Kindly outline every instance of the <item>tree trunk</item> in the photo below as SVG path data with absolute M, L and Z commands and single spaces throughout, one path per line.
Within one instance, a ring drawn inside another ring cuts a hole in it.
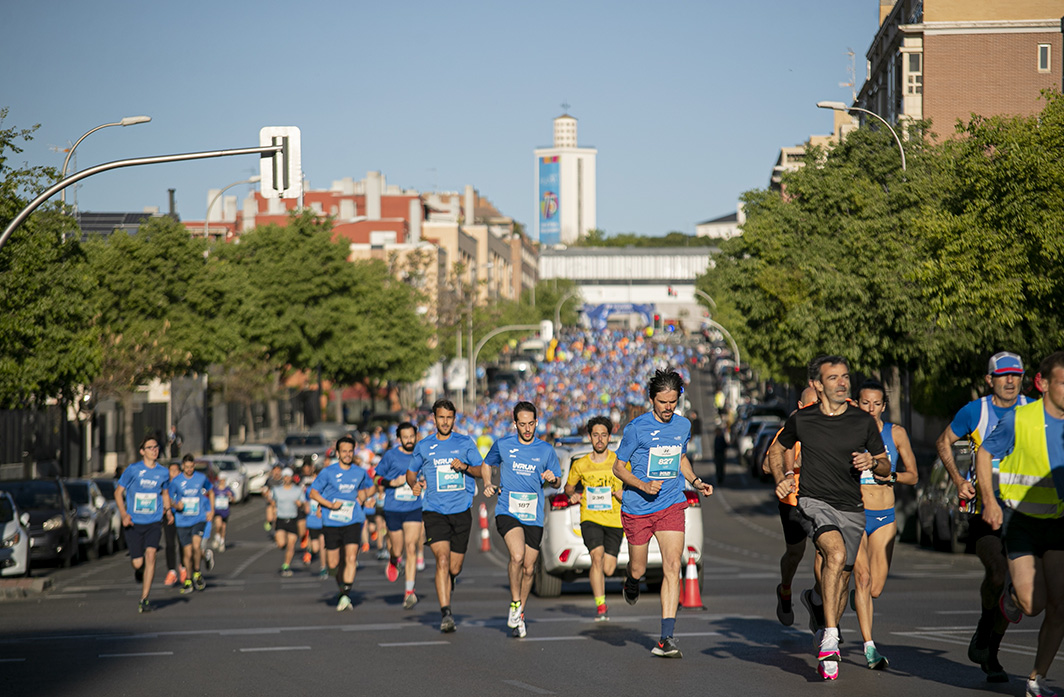
M 123 467 L 140 459 L 137 444 L 134 439 L 134 428 L 133 407 L 134 395 L 132 391 L 127 391 L 121 395 L 120 402 L 122 406 L 123 416 L 124 449 L 125 463 L 120 463 Z M 160 443 L 160 456 L 162 453 L 161 449 L 164 444 Z

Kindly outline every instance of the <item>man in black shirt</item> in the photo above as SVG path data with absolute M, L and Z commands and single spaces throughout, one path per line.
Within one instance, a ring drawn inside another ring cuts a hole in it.
M 825 626 L 818 655 L 819 673 L 823 679 L 835 680 L 839 672 L 838 619 L 841 615 L 849 580 L 865 526 L 865 518 L 859 480 L 861 471 L 870 469 L 883 476 L 890 475 L 890 463 L 874 418 L 850 403 L 850 380 L 847 360 L 840 356 L 819 356 L 809 366 L 809 383 L 817 392 L 819 403 L 816 407 L 800 410 L 791 415 L 769 452 L 769 466 L 775 480 L 777 497 L 784 498 L 796 489 L 793 475 L 783 472 L 784 453 L 798 442 L 802 444 L 801 488 L 798 497 L 798 509 L 812 524 L 812 539 L 823 560 L 821 580 L 824 602 Z

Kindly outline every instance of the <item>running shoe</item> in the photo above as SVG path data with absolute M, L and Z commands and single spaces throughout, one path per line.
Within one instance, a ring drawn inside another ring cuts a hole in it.
M 633 584 L 630 578 L 626 577 L 622 587 L 622 595 L 627 604 L 634 605 L 638 600 L 640 593 L 639 581 L 635 580 Z
M 526 627 L 522 614 L 522 616 L 517 626 L 513 629 L 512 636 L 515 638 L 519 638 L 521 639 L 526 638 L 527 634 Z
M 511 601 L 509 608 L 509 612 L 507 622 L 507 626 L 512 629 L 517 627 L 521 621 L 523 608 L 519 601 Z
M 270 532 L 272 530 L 272 526 L 271 522 L 267 521 L 265 522 L 264 523 L 264 529 L 266 532 Z
M 215 565 L 214 551 L 209 548 L 204 551 L 204 558 L 206 569 L 207 571 L 211 571 L 214 569 Z
M 138 613 L 148 613 L 154 611 L 154 606 L 145 598 L 140 601 L 138 607 Z
M 874 670 L 884 670 L 889 667 L 889 661 L 877 651 L 877 647 L 873 646 L 866 647 L 865 652 L 865 657 L 869 669 Z
M 324 580 L 328 578 L 329 577 L 329 573 L 327 569 L 324 568 L 319 571 L 318 576 L 319 580 Z
M 389 559 L 390 555 L 387 549 L 378 549 L 376 560 L 381 561 Z
M 981 627 L 982 626 L 978 626 L 970 641 L 967 655 L 970 661 L 981 666 L 989 661 L 989 641 Z
M 390 559 L 386 567 L 386 576 L 389 582 L 394 582 L 398 580 L 399 574 L 399 570 L 395 563 L 394 564 Z
M 309 533 L 305 531 L 300 540 L 300 549 L 307 549 L 309 542 Z
M 838 678 L 840 656 L 837 641 L 830 638 L 825 638 L 821 644 L 818 653 L 818 673 L 820 677 L 826 680 L 834 680 Z
M 1002 614 L 1009 622 L 1014 624 L 1019 622 L 1023 616 L 1022 612 L 1013 599 L 1012 594 L 1012 586 L 1011 583 L 1005 587 L 1000 598 L 999 605 Z
M 348 595 L 344 594 L 341 594 L 338 601 L 335 609 L 339 612 L 352 609 L 352 603 Z
M 184 594 L 188 594 L 194 592 L 194 587 L 192 579 L 186 579 L 181 588 L 180 593 Z
M 651 651 L 652 655 L 667 658 L 682 658 L 682 654 L 675 639 L 670 636 L 658 642 Z
M 425 561 L 423 555 L 418 555 L 416 563 L 416 569 L 419 571 L 423 571 L 425 568 Z
M 1057 697 L 1057 694 L 1042 684 L 1044 677 L 1037 674 L 1035 678 L 1027 680 L 1026 689 L 1026 697 Z
M 595 622 L 604 622 L 610 619 L 608 615 L 608 606 L 604 603 L 597 606 L 596 611 Z
M 1006 683 L 1009 681 L 1008 674 L 1000 663 L 996 655 L 988 657 L 986 661 L 982 663 L 980 667 L 987 676 L 986 681 L 989 683 Z
M 294 574 L 289 564 L 283 564 L 280 570 L 280 575 L 283 577 L 290 577 Z
M 370 547 L 371 546 L 367 543 L 362 543 L 361 547 L 360 548 L 360 552 L 365 553 L 369 551 Z
M 180 581 L 183 585 L 187 581 L 188 577 L 187 570 L 185 567 L 180 567 Z
M 814 604 L 812 597 L 812 589 L 805 589 L 801 595 L 801 600 L 809 614 L 809 628 L 812 633 L 824 627 L 823 606 Z
M 412 609 L 418 602 L 419 599 L 413 590 L 405 592 L 403 603 L 402 605 L 403 609 L 408 610 Z
M 791 594 L 784 596 L 782 592 L 782 583 L 776 588 L 777 602 L 776 612 L 779 622 L 785 626 L 792 626 L 794 622 L 794 615 Z
M 224 539 L 219 542 L 219 551 L 221 552 L 225 552 L 226 550 L 226 543 Z
M 177 583 L 177 573 L 173 570 L 169 570 L 166 576 L 164 582 L 164 586 L 171 587 Z M 138 569 L 135 573 L 139 576 L 138 581 L 142 580 L 143 573 L 142 569 Z
M 312 562 L 312 554 L 308 551 L 303 553 L 302 560 L 304 565 L 310 565 Z
M 192 580 L 195 590 L 199 591 L 203 591 L 206 587 L 206 583 L 204 578 L 201 573 L 197 572 L 194 575 Z
M 443 616 L 441 621 L 440 630 L 443 633 L 451 633 L 456 631 L 456 624 L 452 614 L 448 614 Z

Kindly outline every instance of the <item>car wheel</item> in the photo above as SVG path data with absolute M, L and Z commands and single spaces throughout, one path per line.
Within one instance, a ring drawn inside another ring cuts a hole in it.
M 81 556 L 88 561 L 93 561 L 99 558 L 99 545 L 95 540 L 84 547 L 84 554 Z
M 62 568 L 67 569 L 71 568 L 75 564 L 75 559 L 78 555 L 78 547 L 74 544 L 71 549 L 65 556 L 61 558 L 60 564 Z
M 959 539 L 959 526 L 956 521 L 950 520 L 950 533 L 948 543 L 949 551 L 954 554 L 962 554 L 965 552 L 966 544 Z
M 104 547 L 104 553 L 108 556 L 114 555 L 115 549 L 115 540 L 113 535 L 109 532 L 105 538 Z
M 552 597 L 557 597 L 561 595 L 562 580 L 546 572 L 541 559 L 538 559 L 536 564 L 534 578 L 533 591 L 537 597 L 545 598 Z

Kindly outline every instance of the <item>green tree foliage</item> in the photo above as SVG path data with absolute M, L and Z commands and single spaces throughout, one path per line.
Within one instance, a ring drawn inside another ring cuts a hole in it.
M 716 246 L 717 240 L 712 238 L 696 236 L 677 231 L 671 231 L 662 236 L 649 236 L 632 233 L 619 233 L 611 236 L 601 229 L 596 228 L 590 230 L 570 246 L 581 247 L 611 247 L 615 248 L 636 247 Z
M 89 283 L 84 255 L 76 242 L 63 243 L 64 237 L 76 231 L 73 221 L 53 208 L 43 208 L 33 215 L 15 231 L 0 253 L 0 406 L 12 407 L 39 404 L 49 397 L 71 398 L 78 384 L 88 382 L 98 366 L 99 350 L 91 331 L 92 315 L 88 301 Z M 4 127 L 7 109 L 0 111 L 0 229 L 5 228 L 24 207 L 58 176 L 52 168 L 20 166 L 11 160 L 22 151 L 20 143 L 31 139 L 36 128 L 22 129 Z

